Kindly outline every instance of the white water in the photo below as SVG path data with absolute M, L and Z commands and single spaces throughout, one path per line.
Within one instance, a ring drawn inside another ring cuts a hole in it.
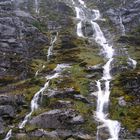
M 109 59 L 113 57 L 114 51 L 112 47 L 113 46 L 110 46 L 107 42 L 105 37 L 104 36 L 102 31 L 101 30 L 99 25 L 95 22 L 91 21 L 91 22 L 93 29 L 95 32 L 93 35 L 93 37 L 94 37 L 96 42 L 103 48 L 103 51 L 102 51 L 105 55 L 105 57 L 109 58 Z
M 54 79 L 59 77 L 62 71 L 66 68 L 71 67 L 67 64 L 58 64 L 56 68 L 54 70 L 54 74 L 46 76 L 46 78 L 47 82 L 45 83 L 44 87 L 43 87 L 36 93 L 31 101 L 31 107 L 30 105 L 31 109 L 31 112 L 25 116 L 24 120 L 23 120 L 19 126 L 20 129 L 23 129 L 24 128 L 26 124 L 29 120 L 30 119 L 33 112 L 38 109 L 39 105 L 38 102 L 40 98 L 46 89 L 48 88 L 50 80 Z
M 78 7 L 75 7 L 76 14 L 76 18 L 79 20 L 77 24 L 77 35 L 80 37 L 84 37 L 82 30 L 82 22 L 85 18 L 85 16 L 83 10 Z
M 35 11 L 38 15 L 40 13 L 38 0 L 35 0 Z
M 48 51 L 47 58 L 49 61 L 50 57 L 51 55 L 52 57 L 53 51 L 52 53 L 54 46 L 54 44 L 57 40 L 58 35 L 58 31 L 57 33 L 53 38 L 52 36 L 51 41 Z
M 88 20 L 91 24 L 94 32 L 93 37 L 97 43 L 98 44 L 102 47 L 102 52 L 107 60 L 106 64 L 103 67 L 103 75 L 101 79 L 95 82 L 98 89 L 97 94 L 97 109 L 95 115 L 96 119 L 103 124 L 102 127 L 104 127 L 108 128 L 110 134 L 110 138 L 107 140 L 118 140 L 120 128 L 120 124 L 119 122 L 114 120 L 110 120 L 107 116 L 108 114 L 105 113 L 105 107 L 107 107 L 109 103 L 110 89 L 110 81 L 112 78 L 111 74 L 110 73 L 111 67 L 111 63 L 113 60 L 114 51 L 113 47 L 108 44 L 106 38 L 105 38 L 103 33 L 100 28 L 100 27 L 95 21 L 101 18 L 100 13 L 98 10 L 91 10 L 94 11 L 94 19 L 88 19 L 88 17 L 85 17 L 84 11 L 87 9 L 88 10 L 84 2 L 85 1 L 78 0 L 79 2 L 82 6 L 79 6 L 75 5 L 76 15 L 77 18 L 81 20 L 80 21 L 77 25 L 77 35 L 81 37 L 83 36 L 82 31 L 82 21 Z M 97 140 L 99 140 L 99 131 L 97 131 Z M 104 89 L 102 89 L 102 84 L 106 85 L 105 86 Z M 83 6 L 85 8 L 84 10 L 81 8 L 79 8 Z M 99 125 L 98 129 L 102 128 Z
M 31 112 L 25 116 L 24 120 L 22 122 L 19 126 L 20 129 L 23 129 L 30 118 L 33 112 L 37 109 L 38 109 L 38 105 L 39 107 L 38 102 L 38 101 L 41 95 L 42 93 L 43 95 L 43 93 L 49 85 L 49 81 L 47 81 L 44 86 L 45 87 L 43 87 L 36 93 L 31 101 L 31 107 L 30 105 L 31 109 Z
M 135 69 L 137 65 L 137 61 L 129 57 L 128 59 L 131 61 L 133 68 L 134 69 Z
M 9 140 L 11 138 L 12 134 L 12 129 L 10 129 L 7 134 L 5 138 L 2 140 Z
M 85 2 L 83 0 L 79 0 L 79 3 L 85 7 L 86 8 Z
M 82 30 L 82 21 L 80 21 L 77 25 L 77 35 L 80 37 L 84 37 Z
M 120 20 L 120 24 L 122 35 L 126 35 L 125 31 L 126 33 L 125 28 L 125 27 L 123 23 L 122 18 L 123 17 L 119 16 Z

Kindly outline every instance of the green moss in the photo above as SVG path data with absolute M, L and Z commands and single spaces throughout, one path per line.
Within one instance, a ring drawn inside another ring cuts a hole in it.
M 74 109 L 81 113 L 83 115 L 89 115 L 89 117 L 92 113 L 92 108 L 87 104 L 80 101 L 75 101 L 74 104 Z
M 83 60 L 83 63 L 84 61 L 87 65 L 92 66 L 99 64 L 103 62 L 103 60 L 99 55 L 99 50 L 96 48 L 97 49 L 93 48 L 95 49 L 89 48 L 82 48 L 80 51 L 80 53 L 78 55 L 81 60 Z
M 31 24 L 34 26 L 40 30 L 40 31 L 45 33 L 46 32 L 48 31 L 47 26 L 45 23 L 37 21 L 35 21 Z
M 140 121 L 140 116 L 138 112 L 139 112 L 140 106 L 140 105 L 136 106 L 132 106 L 120 107 L 117 103 L 117 101 L 113 101 L 111 113 L 111 118 L 117 120 L 121 122 L 123 126 L 127 128 L 130 132 L 135 132 L 138 127 L 139 129 Z
M 43 66 L 46 66 L 47 64 L 45 60 L 39 59 L 34 59 L 30 62 L 29 66 L 30 70 L 30 74 L 31 73 L 35 74 L 38 70 L 40 73 L 43 69 Z
M 85 123 L 81 126 L 84 130 L 84 131 L 88 133 L 92 133 L 93 134 L 96 130 L 97 127 L 92 116 L 93 116 L 93 113 L 92 112 L 95 108 L 91 106 L 88 104 L 84 103 L 80 101 L 75 101 L 74 104 L 73 108 L 79 112 L 84 118 L 85 119 Z
M 5 76 L 1 76 L 0 79 L 0 83 L 1 87 L 4 86 L 6 86 L 10 84 L 15 83 L 18 81 L 18 76 L 13 75 L 15 76 L 11 75 L 3 75 Z
M 36 125 L 26 125 L 25 128 L 26 132 L 30 132 L 38 129 Z
M 113 86 L 111 94 L 111 99 L 110 112 L 111 118 L 117 120 L 121 122 L 123 126 L 127 128 L 130 132 L 135 132 L 140 125 L 140 114 L 138 112 L 140 108 L 140 104 L 136 104 L 135 101 L 137 97 L 138 96 L 134 96 L 134 93 L 130 93 L 133 92 L 127 88 L 129 86 L 126 86 L 129 81 L 131 81 L 131 83 L 134 79 L 135 81 L 135 77 L 139 77 L 138 73 L 136 72 L 138 70 L 134 71 L 129 71 L 121 74 L 117 76 L 116 77 L 113 82 Z M 118 98 L 123 96 L 125 101 L 126 101 L 126 106 L 120 106 L 118 103 Z

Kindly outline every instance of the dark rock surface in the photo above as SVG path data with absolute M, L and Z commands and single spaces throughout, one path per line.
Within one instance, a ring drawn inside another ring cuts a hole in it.
M 40 128 L 46 128 L 44 129 L 48 128 L 55 129 L 61 128 L 63 129 L 69 127 L 69 125 L 73 124 L 77 125 L 83 123 L 84 121 L 84 119 L 73 110 L 62 110 L 56 109 L 58 110 L 52 110 L 48 112 L 46 112 L 37 116 L 38 117 L 34 117 L 30 122 L 30 124 L 38 126 Z
M 96 105 L 97 88 L 96 81 L 100 79 L 103 74 L 103 66 L 106 61 L 102 58 L 102 54 L 99 47 L 92 38 L 94 31 L 89 21 L 83 23 L 82 31 L 84 35 L 91 39 L 77 37 L 75 24 L 79 21 L 75 17 L 75 13 L 72 1 L 66 0 L 38 0 L 38 12 L 36 12 L 35 0 L 1 0 L 0 4 L 0 87 L 0 139 L 3 139 L 9 129 L 13 129 L 12 139 L 16 140 L 23 139 L 41 140 L 45 139 L 90 140 L 95 140 L 96 130 L 98 124 L 93 116 Z M 84 0 L 89 10 L 85 11 L 90 20 L 94 18 L 92 8 L 99 9 L 104 19 L 97 21 L 100 25 L 109 43 L 112 44 L 115 50 L 114 59 L 111 65 L 111 73 L 113 77 L 113 81 L 111 81 L 111 89 L 110 114 L 109 118 L 120 121 L 122 125 L 120 135 L 120 139 L 140 139 L 140 133 L 139 127 L 140 121 L 140 117 L 138 113 L 140 108 L 140 66 L 139 62 L 140 44 L 140 0 L 111 0 L 107 1 L 99 0 Z M 46 81 L 45 77 L 56 72 L 54 70 L 57 64 L 64 64 L 70 64 L 70 67 L 65 69 L 58 78 L 50 80 L 49 87 L 43 92 L 38 103 L 40 108 L 34 111 L 26 126 L 21 131 L 18 127 L 18 125 L 30 111 L 30 103 L 35 93 L 43 86 Z M 57 34 L 57 38 L 53 45 L 53 53 L 48 61 L 48 49 L 52 44 L 53 38 Z M 103 139 L 108 139 L 108 131 L 103 128 L 100 134 Z M 134 58 L 138 62 L 135 70 L 128 57 Z M 103 90 L 105 86 L 103 80 L 102 85 Z M 79 0 L 75 0 L 77 5 Z

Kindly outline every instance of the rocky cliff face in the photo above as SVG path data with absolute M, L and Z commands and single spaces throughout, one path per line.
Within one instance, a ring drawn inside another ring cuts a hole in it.
M 71 1 L 65 0 L 42 0 L 38 1 L 32 0 L 1 0 L 0 5 L 0 86 L 0 138 L 3 139 L 9 130 L 12 129 L 12 135 L 10 139 L 17 140 L 21 139 L 28 140 L 58 139 L 77 140 L 81 139 L 92 140 L 96 140 L 97 123 L 95 118 L 93 117 L 96 106 L 96 93 L 97 89 L 95 81 L 102 77 L 104 59 L 100 53 L 100 49 L 95 41 L 90 39 L 77 37 L 76 30 L 77 19 L 75 11 Z M 87 7 L 99 9 L 103 19 L 99 22 L 104 33 L 110 44 L 113 44 L 115 51 L 115 59 L 112 65 L 111 73 L 114 77 L 111 83 L 111 96 L 109 112 L 110 112 L 110 118 L 120 121 L 122 126 L 120 134 L 120 139 L 140 139 L 140 117 L 139 113 L 140 105 L 139 87 L 140 81 L 140 67 L 139 63 L 140 57 L 140 17 L 140 0 L 117 0 L 119 1 L 111 0 L 106 1 L 98 0 L 85 0 Z M 46 82 L 46 76 L 51 77 L 54 73 L 59 73 L 59 77 L 49 79 L 49 85 L 40 96 L 37 101 L 39 108 L 34 111 L 23 129 L 19 129 L 19 125 L 27 114 L 31 111 L 30 103 L 35 94 L 43 87 Z M 84 35 L 90 38 L 93 32 L 89 24 L 86 22 L 82 28 Z M 103 131 L 100 135 L 103 140 L 108 138 L 109 132 L 102 127 Z M 133 57 L 137 62 L 136 68 L 132 65 L 133 61 L 128 58 Z M 68 65 L 66 68 L 58 67 L 58 64 Z M 51 51 L 50 56 L 49 54 L 49 48 Z

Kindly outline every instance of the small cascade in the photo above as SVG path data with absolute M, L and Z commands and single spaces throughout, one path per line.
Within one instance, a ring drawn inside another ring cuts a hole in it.
M 137 61 L 129 57 L 128 59 L 130 62 L 130 63 L 133 67 L 133 69 L 135 69 L 137 65 Z
M 82 30 L 82 21 L 80 21 L 77 25 L 77 35 L 80 37 L 84 37 Z
M 24 120 L 22 122 L 19 126 L 20 129 L 23 129 L 30 118 L 33 112 L 37 109 L 38 109 L 38 105 L 39 107 L 38 102 L 38 101 L 41 96 L 42 93 L 43 95 L 43 92 L 47 89 L 49 85 L 49 81 L 47 81 L 44 86 L 45 87 L 43 87 L 36 93 L 31 101 L 31 112 L 25 116 Z
M 12 129 L 10 129 L 7 134 L 5 138 L 2 140 L 9 140 L 11 138 L 12 134 Z
M 76 18 L 79 20 L 77 26 L 77 35 L 80 37 L 84 37 L 82 30 L 82 23 L 85 19 L 85 16 L 83 10 L 78 7 L 75 7 L 76 14 Z
M 38 0 L 35 0 L 35 13 L 38 14 L 40 13 Z
M 51 37 L 51 42 L 48 50 L 47 59 L 49 60 L 53 53 L 52 53 L 54 46 L 55 42 L 57 41 L 58 33 L 57 31 L 56 35 Z
M 29 120 L 30 119 L 33 112 L 38 109 L 39 105 L 38 103 L 39 99 L 43 96 L 42 95 L 44 92 L 49 86 L 50 79 L 51 80 L 59 77 L 62 71 L 66 68 L 71 67 L 67 64 L 58 64 L 56 68 L 54 70 L 54 74 L 46 76 L 46 81 L 47 81 L 44 85 L 44 87 L 43 87 L 36 93 L 31 101 L 31 112 L 25 116 L 24 120 L 22 122 L 19 126 L 20 129 L 23 129 L 24 128 L 26 124 Z
M 121 16 L 119 16 L 120 25 L 121 29 L 122 35 L 126 35 L 126 34 L 125 31 L 126 33 L 125 29 L 125 25 L 124 27 L 123 21 Z
M 112 58 L 114 53 L 114 51 L 112 47 L 113 46 L 110 46 L 107 42 L 105 37 L 104 36 L 102 31 L 101 30 L 99 25 L 95 22 L 91 21 L 91 22 L 93 29 L 95 32 L 93 35 L 93 37 L 94 37 L 96 42 L 103 48 L 103 51 L 102 52 L 104 53 L 105 57 L 110 58 Z

